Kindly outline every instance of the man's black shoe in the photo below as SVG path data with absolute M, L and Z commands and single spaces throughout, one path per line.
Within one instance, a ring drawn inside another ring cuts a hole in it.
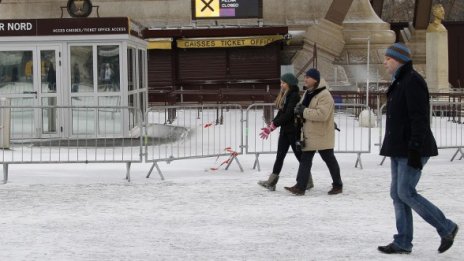
M 453 245 L 454 241 L 454 239 L 459 229 L 457 225 L 456 225 L 455 229 L 450 234 L 446 236 L 441 239 L 441 243 L 438 249 L 438 253 L 442 253 L 448 250 Z
M 329 191 L 328 192 L 329 195 L 334 195 L 339 194 L 343 192 L 343 186 L 333 186 L 331 190 Z
M 285 189 L 289 191 L 293 194 L 299 196 L 303 196 L 305 194 L 305 190 L 300 190 L 297 186 L 296 184 L 295 186 L 291 187 L 284 187 Z
M 393 245 L 395 244 L 391 243 L 389 245 L 383 246 L 378 246 L 378 250 L 383 253 L 388 254 L 409 254 L 412 252 L 407 250 L 401 249 Z

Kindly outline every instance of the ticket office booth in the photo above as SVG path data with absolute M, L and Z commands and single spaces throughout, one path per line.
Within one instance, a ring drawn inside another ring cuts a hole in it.
M 30 108 L 14 109 L 11 114 L 11 138 L 96 137 L 127 137 L 129 132 L 138 122 L 132 110 L 83 108 L 87 106 L 105 106 L 109 107 L 124 106 L 136 107 L 145 113 L 147 105 L 147 43 L 141 38 L 141 27 L 133 23 L 127 18 L 86 18 L 84 19 L 64 19 L 0 20 L 0 96 L 10 98 L 12 106 L 73 106 L 81 108 L 60 109 L 52 108 L 36 109 Z

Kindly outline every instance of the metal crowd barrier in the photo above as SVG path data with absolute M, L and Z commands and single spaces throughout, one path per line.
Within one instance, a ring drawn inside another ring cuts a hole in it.
M 435 138 L 437 145 L 439 149 L 456 149 L 455 153 L 450 160 L 453 161 L 459 152 L 461 160 L 464 156 L 462 149 L 464 145 L 464 125 L 463 127 L 464 120 L 463 116 L 464 103 L 460 102 L 449 102 L 431 101 L 431 128 Z
M 377 121 L 379 128 L 378 136 L 378 140 L 379 152 L 381 148 L 383 143 L 383 139 L 385 135 L 386 117 L 385 118 L 386 112 L 386 108 L 387 104 L 386 103 L 381 106 L 380 107 L 377 112 Z M 379 165 L 383 165 L 384 162 L 386 158 L 386 156 L 384 156 L 381 161 Z
M 243 173 L 243 169 L 237 157 L 238 155 L 243 154 L 242 142 L 243 132 L 243 120 L 242 109 L 240 105 L 228 104 L 211 105 L 190 105 L 158 106 L 149 108 L 145 115 L 145 161 L 153 163 L 147 175 L 147 179 L 155 166 L 162 180 L 164 178 L 157 162 L 170 162 L 174 160 L 226 156 L 230 157 L 225 162 L 226 170 L 234 160 L 237 164 Z
M 355 166 L 362 168 L 361 153 L 370 153 L 371 149 L 371 128 L 361 127 L 359 123 L 359 115 L 361 111 L 368 110 L 368 106 L 361 104 L 342 104 L 336 103 L 335 110 L 334 120 L 340 130 L 335 132 L 335 146 L 334 151 L 337 153 L 353 153 L 357 154 Z M 245 142 L 246 154 L 255 154 L 255 160 L 253 170 L 257 167 L 260 171 L 259 155 L 264 154 L 275 154 L 277 151 L 278 134 L 271 134 L 267 140 L 260 139 L 258 135 L 261 129 L 266 126 L 277 112 L 273 104 L 267 103 L 261 104 L 253 104 L 248 107 L 246 111 L 246 131 Z
M 83 106 L 79 107 L 63 106 L 0 106 L 0 110 L 10 110 L 10 142 L 8 147 L 0 147 L 0 163 L 3 164 L 4 184 L 8 179 L 8 164 L 75 163 L 126 163 L 126 179 L 130 182 L 130 166 L 132 162 L 142 162 L 142 134 L 135 138 L 130 138 L 130 129 L 135 130 L 142 128 L 142 112 L 136 108 L 115 106 Z M 68 128 L 57 125 L 57 119 L 61 119 Z
M 278 135 L 271 133 L 267 140 L 259 139 L 259 133 L 261 132 L 261 128 L 267 126 L 277 113 L 274 103 L 259 103 L 250 105 L 246 110 L 245 142 L 244 146 L 246 154 L 255 154 L 255 161 L 253 167 L 254 170 L 257 167 L 260 171 L 259 156 L 262 154 L 275 154 L 277 151 Z M 278 128 L 275 132 L 279 132 Z
M 438 149 L 457 149 L 450 161 L 453 161 L 460 152 L 460 159 L 464 158 L 463 146 L 464 148 L 464 128 L 463 124 L 464 122 L 463 113 L 464 103 L 460 102 L 452 102 L 430 101 L 431 124 L 431 129 L 437 144 Z M 385 117 L 383 117 L 386 108 L 386 104 L 382 104 L 379 115 L 380 128 L 379 129 L 379 144 L 381 148 L 383 138 L 385 134 Z M 386 157 L 383 158 L 380 164 L 382 165 Z

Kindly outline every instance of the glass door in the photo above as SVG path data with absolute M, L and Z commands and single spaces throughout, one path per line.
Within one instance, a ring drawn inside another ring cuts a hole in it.
M 0 49 L 0 96 L 10 99 L 11 107 L 11 138 L 32 138 L 37 136 L 37 125 L 34 119 L 35 110 L 26 106 L 36 106 L 37 93 L 35 88 L 33 59 L 35 52 L 33 47 L 28 48 L 24 48 L 13 46 L 2 46 Z
M 0 96 L 9 98 L 13 107 L 11 111 L 11 137 L 20 139 L 49 137 L 58 136 L 61 130 L 58 112 L 56 108 L 50 107 L 39 109 L 35 109 L 30 106 L 55 106 L 60 105 L 59 95 L 61 91 L 60 56 L 59 46 L 33 46 L 29 47 L 3 46 L 0 49 Z
M 38 71 L 37 76 L 39 84 L 38 86 L 37 99 L 38 104 L 43 107 L 39 111 L 37 117 L 39 119 L 39 125 L 40 137 L 57 137 L 61 132 L 61 128 L 60 115 L 62 112 L 54 106 L 61 105 L 60 99 L 62 90 L 61 85 L 61 75 L 60 73 L 61 69 L 60 52 L 58 47 L 50 47 L 39 47 L 37 51 Z

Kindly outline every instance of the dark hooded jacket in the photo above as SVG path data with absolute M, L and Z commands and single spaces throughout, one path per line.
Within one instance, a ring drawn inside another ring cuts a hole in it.
M 380 151 L 380 155 L 394 157 L 408 157 L 408 150 L 414 150 L 419 152 L 422 157 L 438 156 L 437 146 L 430 127 L 430 108 L 428 87 L 422 76 L 413 69 L 412 62 L 408 62 L 399 68 L 396 74 L 396 78 L 390 86 L 387 92 L 387 108 L 385 137 Z
M 297 133 L 297 129 L 294 123 L 295 119 L 294 118 L 294 109 L 296 105 L 300 99 L 299 90 L 298 86 L 291 86 L 285 98 L 284 104 L 282 108 L 278 110 L 277 114 L 273 120 L 274 125 L 277 127 L 281 126 L 280 133 Z

